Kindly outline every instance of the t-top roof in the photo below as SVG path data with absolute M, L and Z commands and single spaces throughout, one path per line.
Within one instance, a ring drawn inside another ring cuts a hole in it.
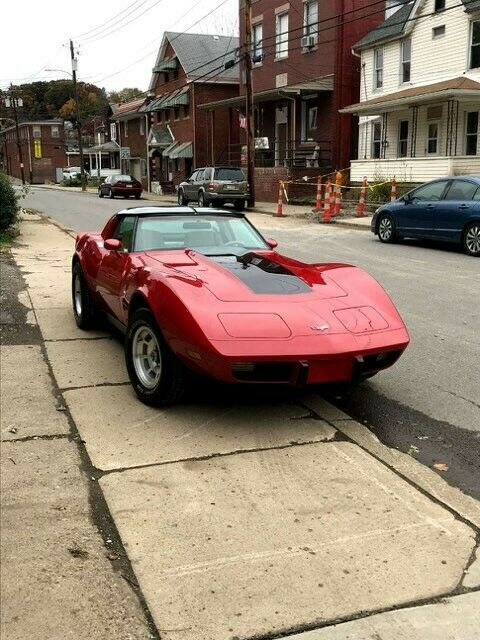
M 215 209 L 207 207 L 183 207 L 176 205 L 172 205 L 170 206 L 145 206 L 126 208 L 117 212 L 117 215 L 157 216 L 160 215 L 203 215 L 220 215 L 230 217 L 245 217 L 245 213 L 232 210 Z

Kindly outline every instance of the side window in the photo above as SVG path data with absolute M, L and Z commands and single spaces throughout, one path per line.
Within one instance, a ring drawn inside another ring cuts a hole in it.
M 196 171 L 190 176 L 189 181 L 194 182 L 196 179 L 198 172 Z
M 199 170 L 197 174 L 196 181 L 199 182 L 203 181 L 204 177 L 204 170 L 202 169 L 203 170 Z
M 462 180 L 454 180 L 451 185 L 445 197 L 445 200 L 468 201 L 473 200 L 477 190 L 478 190 L 478 185 L 474 183 Z
M 210 168 L 206 168 L 204 172 L 204 180 L 211 180 L 212 176 L 212 169 Z
M 415 190 L 412 194 L 414 200 L 419 201 L 437 201 L 441 199 L 447 183 L 446 179 L 422 186 Z
M 113 238 L 120 240 L 122 243 L 122 248 L 126 251 L 132 251 L 133 234 L 135 223 L 135 216 L 123 216 L 120 220 L 117 226 L 113 235 Z

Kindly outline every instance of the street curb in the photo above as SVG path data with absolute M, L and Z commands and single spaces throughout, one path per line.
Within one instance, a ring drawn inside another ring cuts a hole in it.
M 361 230 L 370 231 L 370 224 L 366 225 L 355 222 L 350 222 L 346 220 L 336 220 L 335 223 L 336 224 L 340 226 L 347 227 L 353 229 Z
M 366 427 L 319 396 L 313 394 L 302 399 L 302 404 L 316 413 L 319 417 L 328 422 L 368 453 L 385 464 L 429 497 L 459 516 L 479 532 L 480 528 L 480 502 L 447 483 L 440 475 L 429 467 L 424 465 L 410 455 L 385 445 Z

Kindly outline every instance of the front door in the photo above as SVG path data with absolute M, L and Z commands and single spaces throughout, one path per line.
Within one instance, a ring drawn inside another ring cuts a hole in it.
M 276 166 L 284 166 L 287 157 L 288 135 L 288 106 L 277 106 L 275 110 L 275 135 L 276 139 L 275 150 L 275 162 Z
M 397 218 L 398 230 L 400 234 L 409 237 L 423 237 L 427 238 L 434 237 L 434 223 L 436 211 L 445 191 L 449 180 L 438 180 L 424 185 L 411 192 L 411 198 L 404 201 L 403 209 L 399 210 Z

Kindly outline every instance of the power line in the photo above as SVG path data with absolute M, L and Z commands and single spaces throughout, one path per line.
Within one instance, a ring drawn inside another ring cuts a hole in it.
M 102 24 L 87 31 L 76 35 L 74 37 L 75 40 L 83 39 L 83 37 L 106 26 L 104 21 Z M 124 9 L 117 14 L 116 15 L 116 19 L 135 5 L 142 1 L 140 0 L 136 0 L 130 4 Z M 111 19 L 107 19 L 107 25 L 110 20 Z M 144 0 L 143 4 L 148 0 Z

